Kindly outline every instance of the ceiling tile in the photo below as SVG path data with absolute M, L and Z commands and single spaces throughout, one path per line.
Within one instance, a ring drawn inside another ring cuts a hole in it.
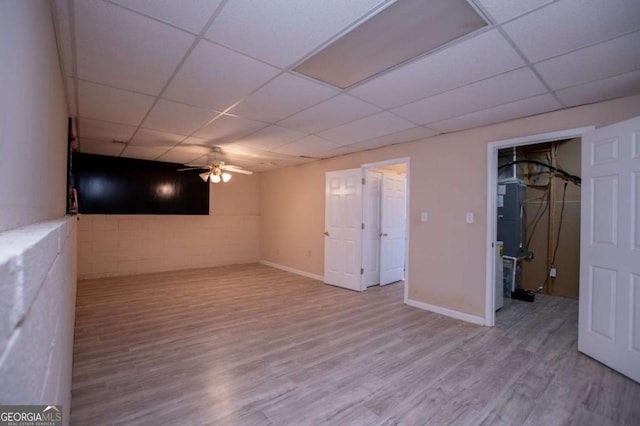
M 380 111 L 380 109 L 367 103 L 346 94 L 341 94 L 289 117 L 279 122 L 279 125 L 308 133 L 314 133 L 344 124 L 373 114 Z
M 178 134 L 189 135 L 206 123 L 221 113 L 218 112 L 189 106 L 162 99 L 160 99 L 154 106 L 149 114 L 143 123 L 144 127 Z
M 197 138 L 188 138 L 180 144 L 173 149 L 178 151 L 197 153 L 203 155 L 215 154 L 213 151 L 211 146 L 202 145 L 197 143 Z M 190 140 L 192 142 L 186 142 Z
M 206 41 L 202 39 L 185 62 L 168 87 L 163 96 L 183 103 L 220 111 L 224 111 L 275 76 L 279 71 L 275 68 L 225 48 Z
M 508 23 L 504 25 L 504 29 L 530 61 L 535 62 L 545 59 L 596 43 L 640 28 L 640 1 L 634 0 L 564 0 L 552 4 Z
M 269 170 L 296 164 L 300 162 L 298 157 L 277 153 L 249 147 L 239 143 L 235 143 L 224 147 L 224 155 L 228 159 L 227 163 L 239 166 L 252 171 L 260 171 Z
M 90 1 L 76 1 L 75 6 L 76 51 L 78 74 L 80 78 L 134 91 L 158 95 L 195 39 L 192 35 L 106 2 Z
M 407 62 L 488 26 L 486 20 L 465 0 L 404 0 L 395 2 L 390 6 L 350 30 L 295 66 L 294 70 L 308 76 L 328 83 L 336 87 L 346 88 Z
M 342 146 L 338 148 L 326 151 L 315 153 L 314 156 L 316 158 L 323 159 L 335 157 L 361 151 L 362 149 L 352 145 L 350 146 Z
M 128 145 L 125 149 L 121 155 L 122 157 L 131 158 L 150 160 L 155 160 L 159 157 L 163 155 L 168 149 L 161 149 L 153 147 L 143 146 Z
M 78 115 L 75 92 L 75 83 L 73 78 L 66 77 L 66 97 L 67 103 L 69 110 L 69 114 L 74 117 Z
M 125 146 L 122 144 L 116 144 L 111 142 L 99 141 L 88 139 L 79 138 L 79 151 L 83 153 L 92 154 L 112 156 L 118 156 Z
M 293 157 L 289 160 L 287 160 L 291 163 L 290 166 L 297 166 L 303 164 L 309 163 L 318 160 L 314 157 L 309 157 L 302 156 L 298 157 Z
M 599 79 L 629 72 L 640 69 L 640 31 L 603 43 L 586 48 L 539 63 L 534 66 L 550 87 L 555 90 L 578 85 Z
M 254 170 L 270 170 L 311 160 L 299 156 L 321 158 L 431 137 L 435 133 L 457 131 L 579 105 L 640 93 L 640 0 L 467 0 L 503 26 L 478 32 L 374 78 L 344 93 L 288 69 L 344 31 L 392 3 L 385 0 L 308 0 L 300 4 L 286 0 L 187 0 L 180 2 L 169 0 L 55 0 L 52 5 L 62 72 L 66 87 L 69 115 L 76 116 L 81 151 L 118 156 L 126 148 L 125 156 L 183 163 L 206 160 L 213 144 L 224 149 L 219 158 L 230 163 L 255 164 Z M 214 15 L 216 19 L 205 35 L 215 41 L 199 40 L 193 50 L 196 32 L 201 32 Z M 129 146 L 109 142 L 133 139 Z M 533 62 L 528 66 L 518 50 Z M 167 84 L 162 99 L 155 98 Z
M 275 152 L 295 156 L 312 156 L 316 153 L 335 149 L 341 146 L 341 145 L 329 141 L 313 135 L 311 135 L 297 141 L 284 145 L 273 150 Z
M 179 135 L 147 129 L 139 129 L 136 133 L 131 141 L 130 145 L 143 145 L 166 149 L 171 148 L 185 139 L 185 135 Z
M 117 123 L 138 126 L 153 103 L 154 98 L 149 96 L 92 83 L 84 81 L 78 81 L 79 99 L 79 116 Z
M 193 162 L 204 155 L 210 153 L 210 148 L 199 146 L 190 145 L 183 143 L 176 146 L 157 159 L 161 161 L 171 162 L 184 164 Z
M 328 40 L 382 4 L 391 2 L 387 0 L 352 0 L 347 2 L 338 0 L 306 0 L 302 3 L 293 3 L 289 0 L 271 0 L 267 1 L 245 0 L 238 0 L 227 3 L 206 34 L 207 38 L 281 68 L 286 68 L 296 62 Z
M 241 145 L 266 151 L 268 151 L 278 147 L 302 138 L 306 136 L 304 133 L 274 125 L 271 125 L 248 136 L 237 141 Z
M 424 139 L 438 134 L 438 132 L 424 127 L 415 127 L 403 131 L 359 142 L 350 146 L 362 149 L 370 149 L 395 144 L 418 140 Z
M 533 73 L 527 68 L 519 69 L 434 96 L 394 109 L 397 114 L 419 124 L 427 124 L 462 115 L 544 93 L 546 89 Z
M 640 93 L 640 70 L 629 73 L 600 80 L 586 84 L 565 89 L 556 92 L 556 94 L 565 105 L 570 106 L 574 106 L 627 96 L 634 95 Z
M 85 118 L 81 118 L 78 120 L 79 128 L 79 137 L 95 140 L 111 142 L 115 140 L 128 142 L 132 136 L 136 129 L 136 127 L 95 120 Z
M 464 115 L 450 119 L 430 124 L 429 126 L 442 132 L 450 132 L 482 126 L 527 116 L 534 115 L 563 108 L 551 94 L 544 94 L 538 96 L 502 105 L 492 108 Z
M 224 152 L 220 153 L 214 153 L 213 150 L 214 144 L 207 144 L 207 141 L 203 139 L 194 137 L 189 137 L 181 142 L 180 144 L 175 146 L 173 149 L 179 149 L 184 150 L 187 146 L 190 151 L 197 152 L 201 155 L 194 162 L 201 163 L 199 164 L 208 163 L 214 159 L 218 159 L 225 160 L 226 158 Z
M 386 135 L 410 128 L 415 127 L 415 124 L 409 122 L 388 112 L 382 112 L 377 114 L 321 132 L 318 136 L 338 143 L 342 145 L 350 145 L 360 141 Z
M 494 18 L 495 22 L 502 23 L 527 13 L 533 10 L 558 0 L 475 0 L 484 7 L 490 16 Z
M 491 30 L 434 53 L 367 82 L 349 91 L 353 95 L 385 108 L 391 108 L 458 87 L 523 66 L 523 60 L 496 30 Z
M 124 6 L 196 34 L 200 33 L 204 26 L 220 4 L 221 0 L 191 0 L 187 1 L 183 0 L 179 1 L 171 0 L 110 0 L 116 3 Z
M 206 144 L 206 140 L 204 139 L 199 138 L 191 136 L 185 139 L 181 142 L 179 146 L 183 146 L 198 147 L 200 148 L 207 153 L 211 152 L 212 146 Z
M 205 127 L 198 131 L 195 135 L 208 141 L 208 143 L 219 143 L 241 138 L 267 126 L 268 124 L 226 114 L 220 116 L 215 120 Z
M 241 102 L 240 104 L 232 109 L 231 113 L 246 118 L 268 122 L 275 122 L 338 94 L 338 90 L 330 88 L 326 85 L 314 82 L 312 80 L 289 73 L 285 73 L 279 76 Z
M 236 142 L 232 142 L 231 144 L 224 145 L 222 153 L 224 158 L 229 160 L 229 162 L 235 164 L 241 161 L 245 163 L 248 162 L 261 162 L 259 154 L 266 153 L 266 151 L 249 147 L 249 146 Z
M 157 160 L 158 161 L 168 162 L 180 164 L 187 164 L 193 162 L 202 156 L 202 154 L 187 152 L 177 151 L 173 149 L 158 157 Z
M 62 61 L 63 72 L 65 76 L 74 76 L 73 64 L 72 43 L 69 8 L 68 7 L 68 0 L 62 0 L 53 2 L 55 6 L 55 14 L 57 19 L 56 34 L 57 43 Z

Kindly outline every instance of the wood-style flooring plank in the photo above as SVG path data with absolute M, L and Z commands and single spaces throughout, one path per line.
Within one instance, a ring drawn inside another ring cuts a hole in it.
M 507 299 L 492 328 L 480 327 L 407 306 L 403 302 L 403 283 L 371 288 L 361 294 L 261 265 L 252 264 L 225 267 L 83 281 L 78 286 L 72 393 L 71 423 L 75 425 L 429 425 L 479 425 L 640 424 L 640 385 L 577 352 L 577 300 L 538 295 L 534 304 Z

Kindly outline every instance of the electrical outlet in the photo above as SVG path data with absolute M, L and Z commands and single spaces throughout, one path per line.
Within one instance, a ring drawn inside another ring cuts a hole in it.
M 474 213 L 472 212 L 467 212 L 466 215 L 466 223 L 469 224 L 473 224 L 474 222 Z
M 555 279 L 556 275 L 556 271 L 557 272 L 555 267 L 554 267 L 550 269 L 549 274 L 550 277 L 554 277 Z
M 428 218 L 428 213 L 426 212 L 421 212 L 420 220 L 424 223 L 427 222 Z

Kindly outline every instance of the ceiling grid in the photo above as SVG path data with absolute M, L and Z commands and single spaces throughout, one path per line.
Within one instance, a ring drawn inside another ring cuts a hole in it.
M 81 151 L 183 163 L 207 160 L 213 146 L 220 146 L 224 158 L 249 170 L 262 171 L 433 136 L 594 102 L 640 93 L 640 3 L 636 0 L 465 0 L 488 24 L 468 34 L 378 72 L 344 89 L 298 73 L 294 69 L 371 21 L 382 21 L 377 28 L 401 27 L 404 22 L 384 21 L 384 16 L 394 16 L 394 8 L 416 0 L 308 0 L 304 2 L 239 0 L 182 0 L 51 0 L 70 113 L 76 120 Z M 333 73 L 349 56 L 349 50 L 323 64 Z M 415 42 L 415 36 L 408 36 L 406 43 Z

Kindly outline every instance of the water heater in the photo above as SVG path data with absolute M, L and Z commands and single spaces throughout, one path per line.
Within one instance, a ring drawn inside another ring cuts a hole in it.
M 504 242 L 504 255 L 518 258 L 524 255 L 526 249 L 525 245 L 526 237 L 526 185 L 519 181 L 514 181 L 510 182 L 503 182 L 498 184 L 497 205 L 497 240 Z

